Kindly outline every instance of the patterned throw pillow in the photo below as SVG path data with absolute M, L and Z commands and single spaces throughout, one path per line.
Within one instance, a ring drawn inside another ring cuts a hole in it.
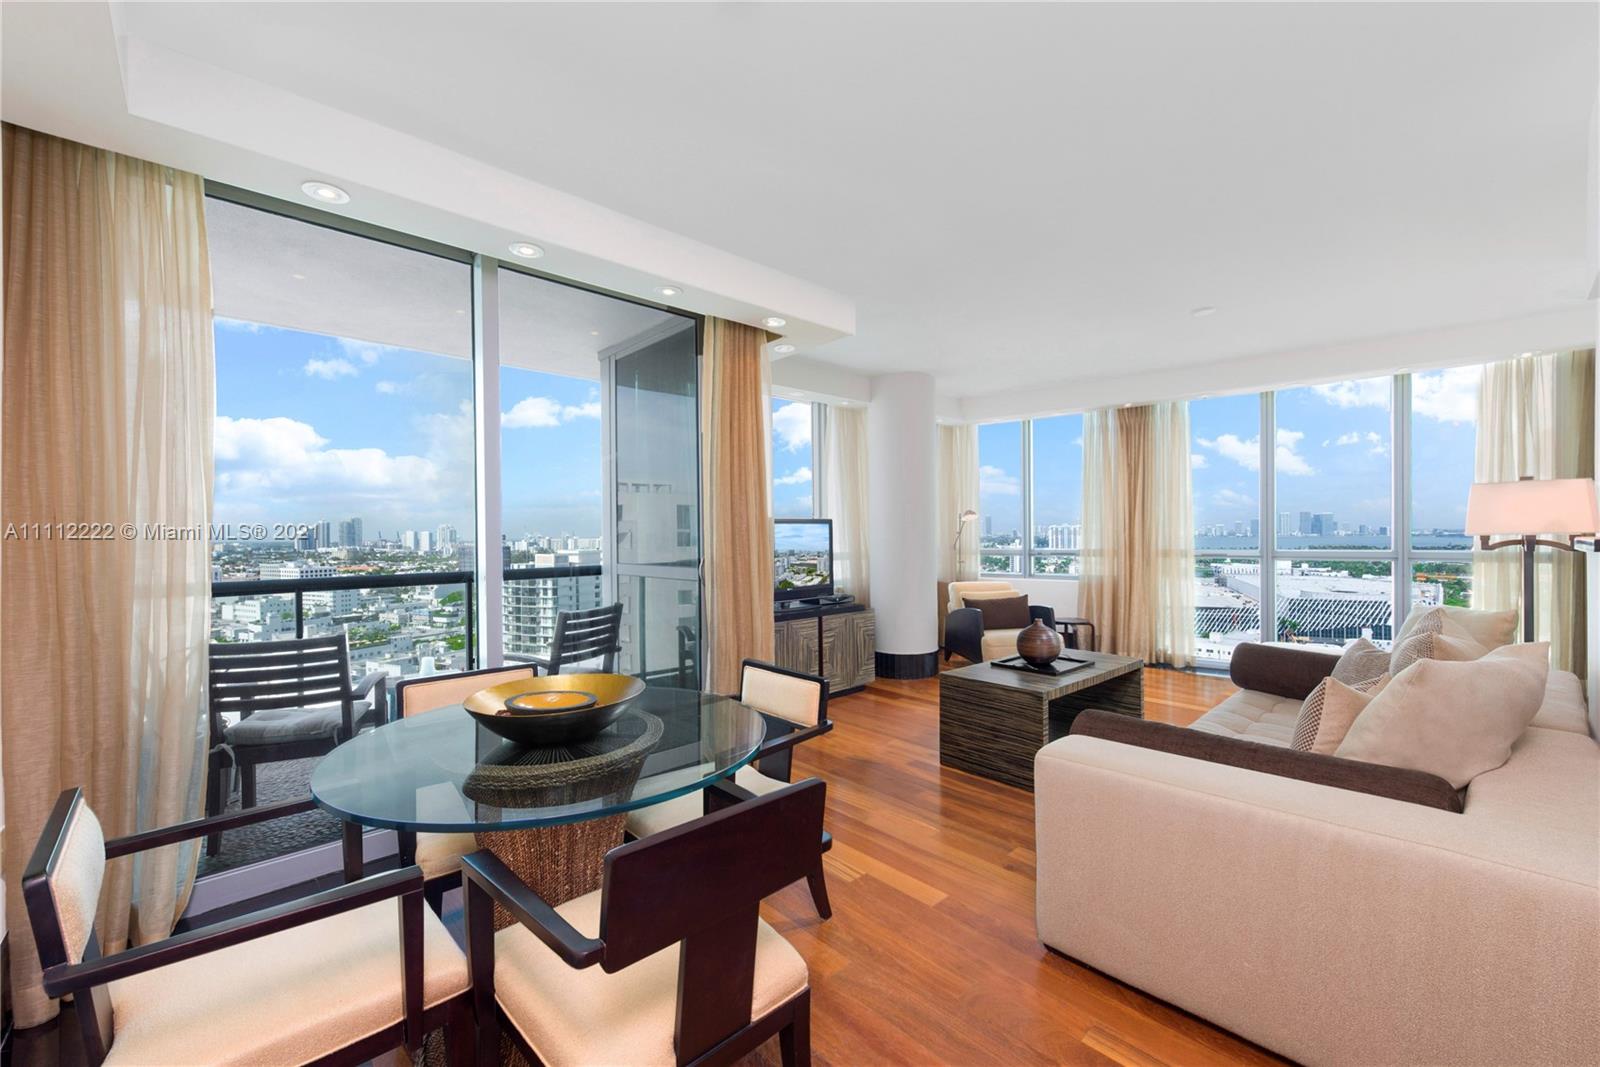
M 1389 672 L 1391 653 L 1379 648 L 1365 638 L 1359 638 L 1344 648 L 1331 676 L 1342 683 L 1352 686 L 1378 677 Z
M 1348 685 L 1333 677 L 1323 679 L 1303 701 L 1291 747 L 1294 751 L 1333 754 L 1357 717 L 1367 705 L 1390 682 L 1390 675 L 1385 673 L 1354 685 Z
M 1481 658 L 1490 651 L 1463 629 L 1441 608 L 1425 611 L 1414 626 L 1407 626 L 1405 639 L 1397 644 L 1391 654 L 1388 672 L 1391 676 L 1396 676 L 1419 660 L 1470 661 Z

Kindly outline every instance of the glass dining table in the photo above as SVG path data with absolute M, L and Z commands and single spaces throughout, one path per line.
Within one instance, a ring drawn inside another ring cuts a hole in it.
M 549 903 L 556 904 L 599 888 L 605 852 L 621 843 L 628 811 L 705 789 L 752 760 L 767 733 L 760 713 L 732 698 L 682 689 L 650 688 L 633 700 L 617 719 L 591 739 L 554 746 L 524 747 L 503 739 L 478 724 L 460 705 L 447 706 L 379 726 L 335 748 L 314 770 L 309 787 L 317 805 L 345 821 L 346 878 L 360 877 L 362 828 L 389 828 L 405 834 L 474 834 L 478 846 L 493 852 Z

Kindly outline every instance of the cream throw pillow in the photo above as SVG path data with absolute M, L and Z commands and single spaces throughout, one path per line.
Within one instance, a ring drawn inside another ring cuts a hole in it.
M 1452 606 L 1440 605 L 1411 613 L 1393 642 L 1396 647 L 1414 632 L 1419 623 L 1435 613 L 1448 620 L 1454 630 L 1463 633 L 1490 650 L 1513 643 L 1517 637 L 1518 612 L 1515 608 L 1502 611 L 1485 611 Z
M 1365 638 L 1358 638 L 1343 649 L 1339 660 L 1333 669 L 1331 677 L 1349 686 L 1375 679 L 1389 672 L 1391 656 L 1389 652 L 1379 648 Z
M 1501 766 L 1509 757 L 1510 749 L 1535 716 L 1543 700 L 1548 672 L 1548 646 L 1528 645 L 1502 648 L 1471 662 L 1420 659 L 1395 678 L 1360 712 L 1334 754 L 1342 758 L 1419 770 L 1439 776 L 1460 789 L 1478 775 Z
M 1397 676 L 1413 663 L 1422 659 L 1454 661 L 1468 661 L 1480 658 L 1488 653 L 1489 649 L 1474 638 L 1441 609 L 1435 608 L 1423 613 L 1416 625 L 1408 628 L 1405 639 L 1396 643 L 1391 654 L 1388 672 L 1393 676 Z
M 1356 718 L 1390 681 L 1390 675 L 1382 675 L 1349 686 L 1332 675 L 1322 680 L 1303 703 L 1297 722 L 1291 748 L 1296 751 L 1333 755 Z

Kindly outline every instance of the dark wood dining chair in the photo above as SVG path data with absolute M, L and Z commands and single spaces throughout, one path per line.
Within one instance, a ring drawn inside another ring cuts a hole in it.
M 833 724 L 827 713 L 829 682 L 822 677 L 794 671 L 761 660 L 747 659 L 742 663 L 740 701 L 758 711 L 766 722 L 767 736 L 752 762 L 734 773 L 732 787 L 740 796 L 763 796 L 784 788 L 791 779 L 794 746 L 832 731 Z M 634 838 L 644 838 L 706 815 L 709 795 L 692 793 L 630 812 L 625 831 Z M 821 856 L 806 877 L 818 913 L 824 920 L 832 916 Z M 822 834 L 822 852 L 832 849 L 831 835 Z
M 256 805 L 256 770 L 262 764 L 323 756 L 366 725 L 379 725 L 388 719 L 386 674 L 374 671 L 353 684 L 346 635 L 342 632 L 332 636 L 268 642 L 211 644 L 209 658 L 209 700 L 210 742 L 205 803 L 207 816 L 219 815 L 225 806 L 224 775 L 230 766 L 238 770 L 243 810 Z M 220 833 L 207 836 L 207 855 L 220 851 Z M 228 714 L 238 714 L 237 722 L 228 723 Z
M 470 1063 L 473 1047 L 467 962 L 441 921 L 423 906 L 422 873 L 415 867 L 385 873 L 103 957 L 95 932 L 96 912 L 107 861 L 221 831 L 312 810 L 309 797 L 106 841 L 99 822 L 77 788 L 60 794 L 20 881 L 43 972 L 43 989 L 50 997 L 74 996 L 86 1063 L 272 1063 L 360 1064 L 401 1045 L 415 1055 L 427 1032 L 444 1025 L 452 1064 Z
M 396 684 L 395 695 L 397 716 L 405 718 L 461 703 L 480 690 L 507 682 L 534 678 L 538 673 L 532 665 L 514 665 L 405 679 Z M 426 899 L 435 912 L 441 911 L 445 892 L 460 885 L 461 856 L 478 849 L 475 835 L 471 833 L 417 833 L 401 830 L 398 834 L 399 860 L 401 867 L 416 863 L 423 871 Z
M 616 656 L 620 647 L 620 629 L 622 604 L 618 602 L 605 607 L 575 611 L 561 611 L 557 615 L 550 653 L 546 656 L 527 654 L 507 655 L 508 660 L 533 664 L 551 675 L 559 674 L 564 667 L 595 659 L 601 659 L 600 670 L 610 674 L 614 669 Z
M 788 941 L 759 917 L 761 901 L 812 870 L 819 857 L 825 796 L 824 782 L 810 779 L 748 802 L 733 801 L 712 815 L 607 852 L 601 889 L 552 908 L 489 852 L 477 851 L 464 859 L 465 917 L 480 1067 L 499 1063 L 501 1030 L 529 1061 L 553 1067 L 602 1063 L 726 1064 L 738 1060 L 776 1033 L 785 1067 L 809 1064 L 810 993 L 807 965 Z M 495 903 L 510 913 L 514 925 L 494 933 Z

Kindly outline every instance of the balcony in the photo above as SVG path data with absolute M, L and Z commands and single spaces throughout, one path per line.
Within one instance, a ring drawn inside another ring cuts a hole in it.
M 385 670 L 395 679 L 477 667 L 476 612 L 479 585 L 473 571 L 455 570 L 251 580 L 221 580 L 212 582 L 212 640 L 285 640 L 346 630 L 350 637 L 352 672 L 357 678 L 373 670 Z M 573 564 L 560 566 L 508 568 L 503 571 L 503 618 L 509 659 L 548 652 L 556 611 L 599 604 L 601 565 Z M 316 811 L 225 834 L 220 854 L 201 859 L 199 874 L 213 874 L 339 841 L 340 823 L 330 815 Z M 263 765 L 257 775 L 258 804 L 306 796 L 316 758 Z M 237 794 L 229 797 L 228 810 L 238 809 Z

